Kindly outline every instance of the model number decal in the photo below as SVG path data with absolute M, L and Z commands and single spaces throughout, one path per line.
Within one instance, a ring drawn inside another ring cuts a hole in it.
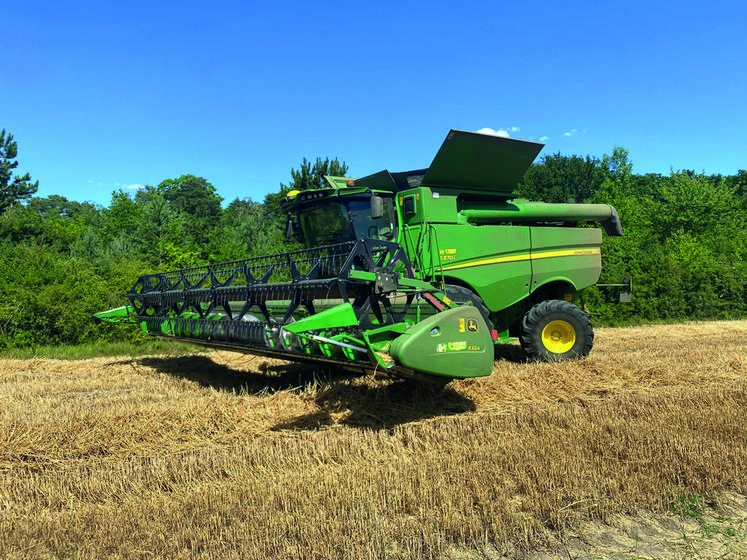
M 436 352 L 441 353 L 457 352 L 470 351 L 483 351 L 483 347 L 479 345 L 469 345 L 464 341 L 457 341 L 459 342 L 441 343 L 436 346 Z
M 439 249 L 440 261 L 455 261 L 456 257 L 457 249 L 451 248 L 447 249 Z

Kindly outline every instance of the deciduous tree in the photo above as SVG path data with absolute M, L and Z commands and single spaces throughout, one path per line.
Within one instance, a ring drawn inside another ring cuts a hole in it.
M 210 241 L 212 235 L 220 220 L 222 198 L 217 193 L 215 187 L 204 178 L 191 175 L 183 175 L 176 179 L 168 179 L 159 183 L 158 190 L 163 194 L 171 209 L 179 214 L 184 220 L 186 226 L 185 233 L 188 242 L 193 246 L 189 249 L 198 251 L 204 259 L 208 257 L 204 249 Z
M 521 196 L 534 200 L 557 203 L 578 203 L 587 201 L 593 195 L 604 179 L 604 174 L 599 160 L 588 156 L 584 158 L 575 155 L 571 156 L 565 156 L 558 154 L 545 156 L 540 163 L 533 165 L 522 179 L 517 191 Z

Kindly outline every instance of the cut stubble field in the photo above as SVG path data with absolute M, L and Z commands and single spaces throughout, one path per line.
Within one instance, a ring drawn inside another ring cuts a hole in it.
M 552 558 L 714 558 L 744 558 L 747 554 L 747 320 L 598 330 L 595 348 L 587 360 L 558 364 L 524 363 L 516 346 L 507 346 L 489 378 L 454 382 L 440 391 L 410 382 L 358 376 L 226 352 L 73 361 L 0 359 L 0 558 Z

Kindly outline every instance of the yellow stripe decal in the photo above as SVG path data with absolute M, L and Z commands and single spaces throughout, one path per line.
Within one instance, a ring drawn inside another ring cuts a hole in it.
M 597 255 L 602 252 L 598 247 L 591 249 L 582 249 L 555 251 L 549 251 L 531 254 L 525 254 L 501 257 L 476 261 L 465 264 L 442 267 L 443 271 L 500 263 L 525 261 L 559 257 L 574 256 L 586 256 Z

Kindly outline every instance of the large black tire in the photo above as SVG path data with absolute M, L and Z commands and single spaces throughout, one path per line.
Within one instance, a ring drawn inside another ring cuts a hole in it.
M 529 310 L 521 321 L 519 338 L 522 348 L 530 360 L 539 361 L 560 361 L 576 359 L 587 356 L 593 347 L 594 334 L 592 325 L 586 314 L 577 306 L 573 303 L 561 300 L 547 300 L 536 305 Z
M 470 289 L 457 285 L 445 284 L 445 295 L 454 302 L 460 304 L 471 302 L 474 307 L 479 311 L 486 323 L 490 334 L 494 329 L 494 325 L 490 318 L 490 312 L 483 302 L 481 298 Z

